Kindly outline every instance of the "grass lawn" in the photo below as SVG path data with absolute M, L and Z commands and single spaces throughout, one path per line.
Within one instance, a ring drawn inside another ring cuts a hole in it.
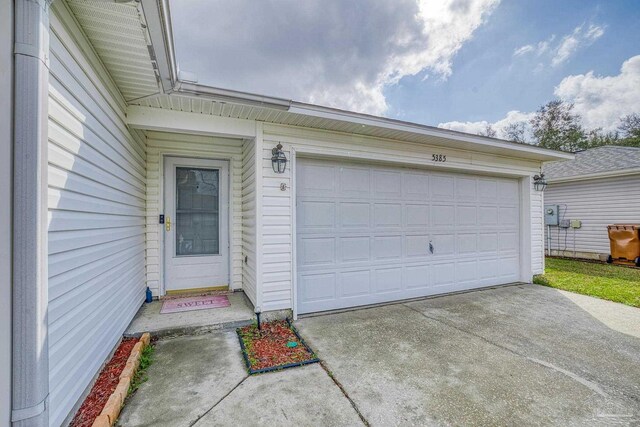
M 613 265 L 564 259 L 546 258 L 545 275 L 534 276 L 534 283 L 617 302 L 636 307 L 640 307 L 640 270 L 636 269 Z

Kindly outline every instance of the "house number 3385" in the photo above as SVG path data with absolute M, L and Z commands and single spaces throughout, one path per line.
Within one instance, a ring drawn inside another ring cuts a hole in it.
M 435 162 L 446 162 L 446 155 L 440 154 L 432 154 L 432 161 Z

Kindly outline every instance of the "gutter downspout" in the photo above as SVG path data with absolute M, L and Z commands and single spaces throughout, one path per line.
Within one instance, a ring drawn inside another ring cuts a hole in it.
M 47 256 L 47 138 L 49 68 L 49 9 L 52 0 L 14 0 L 15 11 L 14 34 L 14 91 L 13 226 L 13 301 L 12 420 L 12 426 L 49 426 L 49 386 Z

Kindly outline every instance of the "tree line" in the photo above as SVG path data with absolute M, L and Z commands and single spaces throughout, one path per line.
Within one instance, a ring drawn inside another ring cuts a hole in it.
M 506 139 L 516 142 L 532 144 L 551 149 L 573 152 L 606 145 L 614 145 L 640 147 L 640 114 L 634 113 L 620 117 L 616 131 L 605 131 L 601 128 L 588 130 L 583 127 L 581 116 L 573 111 L 575 105 L 559 100 L 549 102 L 538 109 L 531 120 L 511 123 L 501 129 Z M 497 137 L 497 131 L 489 124 L 479 135 Z

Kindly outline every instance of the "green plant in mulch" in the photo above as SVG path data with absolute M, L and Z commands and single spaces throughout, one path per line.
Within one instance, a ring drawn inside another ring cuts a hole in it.
M 148 344 L 143 350 L 140 357 L 140 364 L 138 369 L 133 377 L 128 391 L 129 395 L 135 392 L 140 386 L 142 384 L 148 380 L 148 378 L 146 370 L 153 362 L 154 347 L 153 344 Z

